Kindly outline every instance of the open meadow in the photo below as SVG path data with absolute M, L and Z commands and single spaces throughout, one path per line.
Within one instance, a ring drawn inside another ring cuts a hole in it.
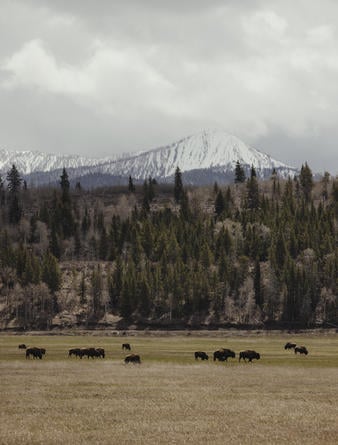
M 225 331 L 220 333 L 160 334 L 139 333 L 122 337 L 103 334 L 71 335 L 0 335 L 0 444 L 12 445 L 27 444 L 225 444 L 338 444 L 338 336 L 335 332 L 299 334 L 263 333 L 236 333 Z M 93 359 L 68 357 L 68 349 L 86 346 L 103 347 L 107 357 Z M 17 349 L 20 343 L 46 348 L 47 352 L 43 359 L 26 359 L 24 350 Z M 132 351 L 141 355 L 142 365 L 124 364 L 126 353 L 120 347 L 125 342 L 131 343 Z M 212 352 L 223 347 L 236 351 L 236 359 L 229 358 L 227 362 L 212 362 Z M 252 363 L 238 362 L 238 351 L 252 348 L 261 354 L 261 359 Z M 307 356 L 284 350 L 284 344 L 289 341 L 306 346 L 310 352 Z M 193 353 L 198 350 L 209 353 L 209 361 L 195 361 Z

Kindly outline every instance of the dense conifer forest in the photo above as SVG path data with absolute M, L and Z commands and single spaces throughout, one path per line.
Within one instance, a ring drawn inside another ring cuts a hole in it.
M 156 180 L 148 178 L 142 186 L 134 184 L 130 177 L 128 186 L 85 190 L 78 183 L 71 189 L 67 172 L 64 168 L 57 188 L 32 188 L 23 181 L 15 165 L 0 181 L 0 327 L 10 329 L 47 329 L 57 326 L 79 326 L 88 327 L 121 325 L 156 326 L 219 327 L 223 326 L 292 327 L 337 326 L 338 309 L 338 180 L 325 173 L 321 179 L 314 180 L 310 166 L 304 164 L 297 178 L 284 180 L 273 173 L 269 180 L 259 181 L 253 167 L 247 179 L 241 165 L 237 162 L 234 183 L 228 186 L 198 187 L 184 187 L 184 176 L 177 167 L 173 185 L 157 184 Z

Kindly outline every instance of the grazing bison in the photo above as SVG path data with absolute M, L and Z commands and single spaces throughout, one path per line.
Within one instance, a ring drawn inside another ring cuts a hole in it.
M 305 346 L 301 346 L 297 347 L 297 345 L 294 350 L 296 355 L 298 352 L 299 354 L 303 354 L 307 355 L 308 353 L 308 351 L 306 347 Z
M 98 352 L 98 357 L 106 358 L 105 357 L 105 350 L 102 348 L 96 348 L 97 354 Z
M 26 359 L 30 358 L 31 355 L 35 360 L 37 358 L 42 359 L 43 355 L 44 355 L 40 348 L 34 347 L 30 348 L 27 348 L 26 351 Z
M 208 360 L 209 357 L 208 356 L 205 352 L 201 351 L 197 351 L 194 353 L 195 359 L 196 361 L 199 357 L 202 360 Z
M 284 347 L 285 350 L 294 349 L 295 349 L 296 345 L 297 344 L 293 343 L 287 342 Z
M 123 343 L 122 346 L 122 350 L 129 350 L 130 352 L 131 348 L 131 347 L 129 343 Z
M 18 347 L 20 349 L 26 349 L 27 348 L 25 344 L 19 344 Z
M 100 356 L 100 353 L 95 348 L 91 347 L 92 348 L 86 348 L 84 355 L 87 355 L 87 358 L 91 357 L 93 359 Z
M 69 349 L 68 356 L 69 357 L 71 357 L 73 355 L 76 357 L 81 357 L 82 359 L 81 354 L 81 349 L 79 348 L 71 348 L 73 349 Z
M 139 355 L 135 354 L 131 354 L 131 355 L 126 356 L 124 360 L 124 361 L 127 365 L 128 363 L 141 364 L 141 360 Z
M 244 359 L 245 363 L 247 358 L 251 363 L 253 359 L 260 359 L 260 354 L 255 351 L 251 350 L 244 350 L 246 351 L 241 351 L 239 355 L 239 360 L 240 362 L 242 358 L 243 359 Z
M 216 361 L 216 360 L 221 361 L 227 361 L 228 357 L 235 358 L 236 355 L 235 352 L 229 349 L 223 349 L 223 348 L 219 350 L 214 352 L 213 356 L 213 360 Z

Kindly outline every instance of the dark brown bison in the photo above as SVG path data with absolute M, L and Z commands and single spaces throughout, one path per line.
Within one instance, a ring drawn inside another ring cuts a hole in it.
M 223 348 L 219 350 L 214 352 L 213 356 L 213 360 L 216 361 L 216 360 L 221 361 L 227 361 L 228 357 L 235 358 L 236 355 L 235 352 L 229 349 L 225 349 Z
M 123 343 L 122 346 L 122 350 L 129 350 L 130 352 L 131 348 L 131 347 L 129 343 Z
M 20 349 L 26 349 L 27 348 L 25 344 L 19 344 L 18 347 Z
M 304 346 L 296 346 L 294 350 L 296 355 L 297 353 L 302 354 L 308 355 L 308 351 L 306 347 Z
M 76 357 L 80 357 L 81 355 L 81 349 L 79 348 L 71 348 L 73 349 L 69 349 L 68 355 L 70 358 L 73 354 Z
M 126 356 L 124 360 L 124 361 L 127 365 L 128 363 L 141 364 L 141 360 L 139 355 L 135 354 L 131 354 L 131 355 Z
M 34 347 L 30 348 L 27 348 L 26 351 L 26 359 L 30 358 L 31 355 L 35 360 L 37 358 L 42 359 L 43 355 L 44 355 L 40 348 Z
M 81 360 L 86 354 L 88 359 L 89 358 L 88 353 L 89 348 L 82 347 L 84 348 L 80 348 L 80 350 L 78 354 L 78 356 Z
M 284 347 L 285 350 L 294 349 L 295 349 L 296 345 L 297 344 L 293 343 L 287 342 Z
M 84 355 L 87 355 L 87 358 L 91 357 L 93 359 L 100 356 L 100 353 L 97 351 L 98 350 L 92 347 L 88 348 L 87 347 Z
M 98 354 L 99 357 L 104 358 L 105 358 L 105 350 L 102 348 L 96 348 L 96 350 Z
M 239 354 L 239 360 L 240 362 L 243 358 L 246 363 L 247 358 L 249 362 L 252 362 L 253 359 L 260 359 L 260 354 L 255 351 L 251 350 L 244 350 L 246 351 L 241 351 Z
M 208 360 L 209 357 L 208 356 L 205 352 L 201 351 L 197 351 L 194 353 L 195 359 L 196 361 L 199 357 L 202 360 Z

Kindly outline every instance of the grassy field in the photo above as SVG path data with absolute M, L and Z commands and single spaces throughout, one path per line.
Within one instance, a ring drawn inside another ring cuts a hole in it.
M 225 332 L 221 334 L 195 333 L 188 335 L 141 335 L 118 337 L 98 335 L 21 336 L 17 335 L 0 335 L 0 444 L 170 444 L 283 444 L 338 444 L 338 335 L 332 332 L 328 334 L 289 335 L 252 333 L 245 334 Z M 261 353 L 261 360 L 253 363 L 238 363 L 238 359 L 229 359 L 228 363 L 195 362 L 193 355 L 195 350 L 205 351 L 210 355 L 221 346 L 238 351 L 252 348 Z M 106 359 L 79 359 L 67 357 L 68 348 L 84 346 L 104 347 L 106 351 Z M 26 360 L 24 351 L 18 349 L 18 343 L 47 348 L 47 354 L 43 360 Z M 133 351 L 141 355 L 142 365 L 124 365 L 123 360 L 126 354 L 121 349 L 122 342 L 130 342 Z M 283 349 L 287 340 L 308 346 L 309 356 L 300 356 Z

